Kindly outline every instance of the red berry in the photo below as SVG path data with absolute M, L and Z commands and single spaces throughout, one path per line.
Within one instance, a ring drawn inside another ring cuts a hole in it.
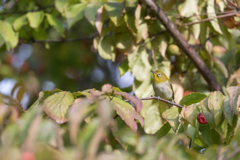
M 197 117 L 197 119 L 200 124 L 204 124 L 208 123 L 206 119 L 207 118 L 205 118 L 203 113 L 200 113 Z

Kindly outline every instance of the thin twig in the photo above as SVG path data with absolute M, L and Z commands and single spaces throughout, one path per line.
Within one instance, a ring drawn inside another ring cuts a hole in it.
M 138 43 L 137 46 L 149 43 L 150 42 L 156 38 L 158 36 L 168 31 L 166 30 L 164 30 L 152 36 L 149 40 L 145 42 L 143 41 Z
M 55 5 L 46 5 L 48 6 L 44 6 L 38 9 L 33 10 L 29 11 L 20 11 L 14 12 L 16 11 L 8 12 L 0 12 L 0 15 L 4 15 L 15 14 L 25 14 L 29 12 L 35 12 L 49 8 L 55 7 Z
M 168 103 L 172 105 L 176 106 L 180 108 L 182 108 L 184 107 L 180 105 L 171 101 L 166 100 L 159 97 L 158 97 L 151 95 L 151 97 L 147 97 L 141 98 L 138 99 L 145 100 L 153 100 L 154 99 L 162 101 L 166 103 Z M 127 102 L 130 100 L 125 100 Z
M 53 39 L 39 40 L 34 40 L 36 39 L 31 40 L 30 44 L 31 43 L 45 43 L 43 42 L 51 43 L 55 43 L 68 42 L 72 42 L 84 40 L 90 40 L 94 38 L 94 36 L 84 36 L 86 37 L 81 37 L 70 39 Z
M 236 11 L 238 12 L 230 13 L 226 14 L 214 17 L 200 20 L 199 21 L 186 23 L 179 25 L 180 27 L 187 26 L 200 23 L 207 21 L 210 21 L 216 19 L 230 17 L 235 15 L 239 13 L 240 13 L 240 11 Z
M 239 10 L 239 7 L 232 2 L 233 1 L 227 0 L 231 5 L 235 7 L 236 10 Z

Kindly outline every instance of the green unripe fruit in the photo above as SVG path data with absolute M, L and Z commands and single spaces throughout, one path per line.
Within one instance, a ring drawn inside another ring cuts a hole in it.
M 172 44 L 170 45 L 169 45 L 167 49 L 167 53 L 170 55 L 180 55 L 179 48 L 177 45 Z

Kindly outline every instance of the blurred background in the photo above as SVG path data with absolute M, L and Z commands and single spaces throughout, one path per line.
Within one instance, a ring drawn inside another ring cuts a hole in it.
M 93 26 L 85 19 L 82 19 L 68 31 L 66 35 L 69 39 L 79 37 L 89 36 L 89 39 L 73 42 L 63 42 L 49 43 L 37 42 L 21 43 L 14 50 L 6 51 L 5 47 L 0 47 L 0 92 L 6 100 L 7 98 L 10 103 L 19 103 L 25 110 L 37 99 L 39 91 L 46 90 L 50 90 L 57 88 L 66 91 L 74 92 L 92 88 L 100 89 L 103 84 L 110 83 L 121 88 L 126 88 L 129 93 L 132 90 L 126 87 L 132 86 L 134 79 L 133 75 L 128 72 L 120 78 L 119 70 L 118 69 L 119 63 L 104 59 L 99 56 L 97 52 L 92 49 L 93 39 L 90 38 L 95 31 Z M 48 39 L 57 39 L 61 40 L 61 36 L 53 28 L 47 31 Z

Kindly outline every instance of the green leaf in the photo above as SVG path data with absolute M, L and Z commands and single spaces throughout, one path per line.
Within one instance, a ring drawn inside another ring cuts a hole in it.
M 208 102 L 208 107 L 210 111 L 214 117 L 215 125 L 217 126 L 220 122 L 222 118 L 223 109 L 224 105 L 223 100 L 223 96 L 221 92 L 219 91 L 214 91 L 216 92 L 212 92 L 209 97 Z
M 157 138 L 159 139 L 164 136 L 168 134 L 166 133 L 170 133 L 169 132 L 171 128 L 172 127 L 168 124 L 170 123 L 165 123 L 156 134 Z
M 98 48 L 99 54 L 102 58 L 107 59 L 111 59 L 113 62 L 115 59 L 115 50 L 113 42 L 114 44 L 114 37 L 112 36 L 111 36 L 104 38 L 102 36 L 98 45 Z
M 199 124 L 200 138 L 201 136 L 201 138 L 204 142 L 206 144 L 209 146 L 215 144 L 221 144 L 221 142 L 219 134 L 213 129 L 212 130 L 208 124 Z
M 28 12 L 27 15 L 28 20 L 31 27 L 34 28 L 38 28 L 41 23 L 42 23 L 44 17 L 44 13 L 43 11 L 40 11 L 36 12 Z
M 231 108 L 230 102 L 228 97 L 225 97 L 224 104 L 223 112 L 226 119 L 230 125 L 231 126 L 232 126 L 232 122 L 234 114 L 232 109 Z
M 197 105 L 195 104 L 194 104 L 187 106 L 184 110 L 184 117 L 188 122 L 190 124 L 194 127 L 197 127 L 195 126 L 197 118 L 197 117 L 200 113 L 200 112 Z
M 236 127 L 238 120 L 238 118 L 235 114 L 233 117 L 232 123 L 231 127 L 228 123 L 227 135 L 225 139 L 226 143 L 228 144 L 229 143 L 232 136 L 234 136 L 234 131 Z
M 150 71 L 152 67 L 151 66 L 148 59 L 149 56 L 145 48 L 146 47 L 140 47 L 136 49 L 134 49 L 136 50 L 132 53 L 128 55 L 129 66 L 131 70 L 131 71 L 137 80 L 141 81 L 145 81 L 147 79 L 151 76 L 151 72 Z
M 194 24 L 190 26 L 189 27 L 189 28 L 191 32 L 192 33 L 193 33 L 195 39 L 198 39 L 200 34 L 200 24 L 198 23 L 199 24 Z M 199 20 L 199 18 L 195 16 L 191 17 L 189 19 L 190 22 L 198 22 Z
M 43 40 L 47 39 L 47 34 L 45 30 L 46 29 L 40 28 L 36 29 L 33 29 L 33 30 L 32 34 L 34 39 L 37 40 Z
M 232 87 L 228 87 L 226 90 L 228 94 L 229 98 L 229 103 L 230 101 L 231 108 L 235 114 L 235 115 L 239 116 L 239 111 L 240 99 L 239 101 L 240 97 L 240 87 L 234 86 L 230 86 Z
M 120 77 L 121 77 L 129 70 L 128 61 L 127 59 L 125 60 L 120 64 L 118 68 L 120 73 Z
M 4 43 L 4 39 L 0 34 L 0 49 Z
M 55 29 L 61 34 L 63 34 L 64 30 L 64 28 L 62 22 L 56 17 L 50 14 L 45 14 L 50 25 Z
M 106 9 L 111 20 L 117 27 L 118 25 L 118 23 L 122 16 L 124 8 L 124 2 L 120 1 L 122 2 L 107 2 L 105 5 L 105 9 Z
M 154 39 L 153 43 L 154 47 L 154 51 L 156 54 L 156 56 L 159 52 L 164 58 L 165 60 L 166 58 L 166 51 L 168 46 L 169 40 L 169 34 L 165 34 L 158 36 Z
M 161 120 L 160 113 L 158 108 L 158 104 L 156 103 L 152 105 L 146 110 L 144 121 L 145 121 L 144 130 L 147 134 L 155 134 L 163 125 L 162 118 Z
M 220 71 L 225 77 L 226 78 L 228 78 L 228 71 L 223 62 L 218 59 L 219 58 L 214 57 L 214 61 L 212 62 L 214 62 L 214 66 L 212 67 L 214 67 Z
M 148 34 L 148 28 L 147 23 L 140 19 L 139 20 L 138 24 L 137 37 L 137 41 L 136 42 L 138 43 L 142 41 L 143 40 L 147 39 L 149 35 Z
M 91 3 L 87 5 L 85 10 L 84 13 L 85 16 L 88 21 L 93 25 L 95 24 L 95 19 L 97 12 L 97 11 L 102 5 L 102 3 Z
M 3 38 L 5 42 L 6 46 L 8 50 L 11 48 L 17 47 L 16 46 L 18 43 L 18 37 L 17 33 L 14 32 L 11 25 L 8 23 L 0 20 L 0 34 Z
M 93 137 L 95 134 L 97 130 L 97 129 L 100 125 L 100 121 L 97 117 L 96 119 L 94 119 L 88 124 L 84 126 L 84 127 L 78 136 L 78 140 L 77 138 L 78 144 L 82 147 L 80 148 L 86 152 L 87 149 L 90 144 L 90 142 L 93 138 Z
M 74 98 L 70 92 L 67 92 L 63 91 L 50 96 L 48 98 L 44 100 L 43 104 L 43 108 L 44 110 L 47 114 L 49 116 L 53 119 L 58 123 L 61 124 L 67 121 L 67 115 L 68 109 L 72 103 L 74 99 Z
M 222 139 L 225 139 L 227 135 L 228 129 L 228 121 L 226 119 L 222 119 L 220 123 L 216 126 L 215 130 L 218 132 Z
M 134 36 L 137 35 L 138 22 L 139 22 L 141 11 L 141 5 L 137 5 L 136 7 L 128 7 L 126 8 L 126 12 L 124 16 L 124 19 L 128 28 L 131 30 Z
M 20 17 L 15 20 L 13 24 L 14 29 L 17 31 L 21 29 L 23 25 L 26 25 L 28 21 L 27 22 L 27 17 L 28 16 L 24 15 Z
M 68 29 L 72 27 L 75 23 L 84 17 L 84 11 L 87 4 L 85 3 L 80 3 L 76 4 L 67 6 L 66 11 L 66 15 L 68 27 Z
M 200 102 L 202 100 L 207 97 L 205 94 L 194 92 L 196 93 L 192 93 L 187 95 L 183 97 L 179 103 L 179 104 L 183 106 L 186 105 L 186 106 L 196 103 Z
M 208 106 L 208 102 L 209 96 L 207 97 L 202 101 L 201 102 L 201 106 L 204 116 L 211 127 L 215 127 L 215 124 L 214 117 L 210 111 L 209 112 Z
M 64 8 L 66 5 L 67 0 L 55 0 L 55 6 L 58 11 L 62 14 L 64 13 L 64 9 L 66 8 Z
M 136 113 L 136 111 L 133 107 L 133 106 L 126 102 L 120 99 L 114 97 L 111 102 L 112 102 L 112 103 L 114 107 L 114 111 L 115 109 L 117 113 L 125 122 L 132 130 L 137 131 L 137 125 L 135 121 L 134 122 L 134 118 L 138 120 L 143 128 L 144 122 L 144 120 L 143 119 L 137 111 Z
M 169 123 L 175 133 L 177 129 L 179 124 L 179 117 L 178 108 L 176 107 L 172 107 L 168 109 L 164 112 L 163 111 L 162 117 Z
M 124 52 L 128 52 L 132 50 L 135 44 L 133 37 L 132 37 L 130 32 L 125 32 L 127 33 L 117 34 L 116 39 L 116 47 L 123 51 Z
M 207 13 L 209 14 L 207 14 L 209 19 L 216 17 L 215 8 L 215 0 L 208 0 L 207 3 Z M 215 30 L 216 31 L 221 34 L 223 34 L 220 28 L 218 20 L 216 18 L 210 21 L 210 22 L 212 26 Z

